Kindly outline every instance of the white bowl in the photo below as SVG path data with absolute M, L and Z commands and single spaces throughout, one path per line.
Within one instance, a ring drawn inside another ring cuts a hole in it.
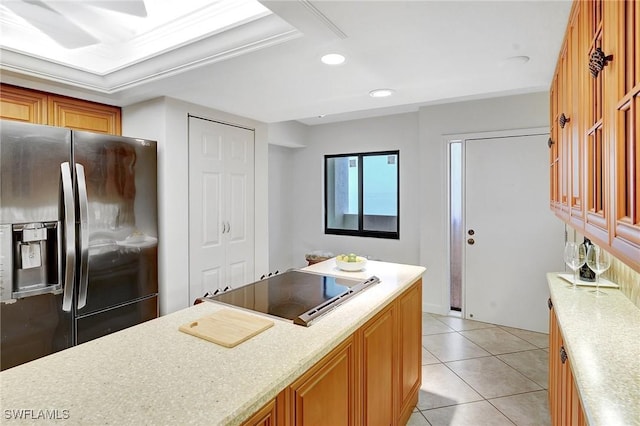
M 362 270 L 365 266 L 368 260 L 364 258 L 360 258 L 357 262 L 348 262 L 336 259 L 336 264 L 338 268 L 344 271 L 348 271 L 353 272 Z

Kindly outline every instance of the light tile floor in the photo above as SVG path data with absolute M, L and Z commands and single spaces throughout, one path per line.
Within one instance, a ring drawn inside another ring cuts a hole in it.
M 423 332 L 422 383 L 417 407 L 408 422 L 408 426 L 487 426 L 492 425 L 543 426 L 550 425 L 547 390 L 548 374 L 548 335 L 449 316 L 442 316 L 424 313 L 422 322 Z

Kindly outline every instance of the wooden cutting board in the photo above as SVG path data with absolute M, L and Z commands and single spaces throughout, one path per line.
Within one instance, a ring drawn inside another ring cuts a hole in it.
M 231 348 L 243 342 L 269 328 L 274 325 L 273 321 L 269 319 L 235 310 L 223 309 L 212 314 L 189 323 L 181 325 L 178 330 L 220 345 Z

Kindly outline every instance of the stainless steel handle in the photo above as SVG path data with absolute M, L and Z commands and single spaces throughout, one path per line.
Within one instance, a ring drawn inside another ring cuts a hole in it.
M 86 305 L 88 284 L 88 249 L 89 245 L 88 214 L 88 206 L 86 184 L 84 169 L 82 165 L 76 163 L 76 179 L 80 221 L 79 236 L 80 246 L 79 244 L 80 260 L 79 287 L 77 309 L 80 309 Z
M 222 222 L 223 228 L 222 233 L 225 234 L 226 232 L 226 222 Z
M 71 170 L 69 162 L 65 162 L 60 164 L 62 185 L 62 197 L 64 214 L 65 218 L 64 223 L 64 240 L 65 262 L 63 302 L 62 307 L 63 311 L 71 312 L 74 289 L 75 267 L 75 215 L 73 197 L 73 186 L 71 174 Z M 61 254 L 60 261 L 63 258 Z
M 230 226 L 230 222 L 226 222 L 227 224 L 227 233 L 229 233 L 231 228 Z

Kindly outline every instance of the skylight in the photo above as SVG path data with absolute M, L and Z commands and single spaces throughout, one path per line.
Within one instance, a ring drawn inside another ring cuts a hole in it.
M 7 0 L 0 3 L 0 21 L 1 35 L 0 48 L 9 51 L 98 75 L 104 76 L 191 43 L 272 14 L 269 10 L 255 0 L 190 0 L 186 1 L 166 0 Z

